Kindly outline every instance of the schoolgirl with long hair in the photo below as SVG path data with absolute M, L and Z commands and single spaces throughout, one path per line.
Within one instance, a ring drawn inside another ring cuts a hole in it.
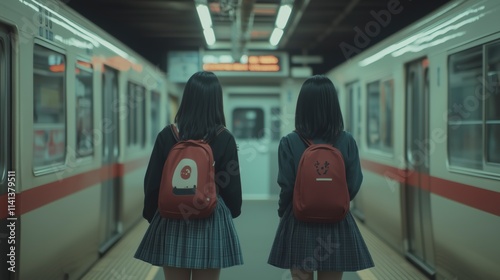
M 241 185 L 236 142 L 233 136 L 227 129 L 217 134 L 221 126 L 225 126 L 222 89 L 218 79 L 214 73 L 203 71 L 192 75 L 185 86 L 180 106 L 175 119 L 180 139 L 206 139 L 212 148 L 215 164 L 215 174 L 225 180 L 216 180 L 218 199 L 214 213 L 208 218 L 187 220 L 181 219 L 168 219 L 160 216 L 158 210 L 158 197 L 163 167 L 170 149 L 177 142 L 169 125 L 158 134 L 147 169 L 144 181 L 144 190 L 145 194 L 143 216 L 150 224 L 134 257 L 157 266 L 162 266 L 166 280 L 218 280 L 221 269 L 242 264 L 243 260 L 238 237 L 232 219 L 240 215 L 242 202 Z

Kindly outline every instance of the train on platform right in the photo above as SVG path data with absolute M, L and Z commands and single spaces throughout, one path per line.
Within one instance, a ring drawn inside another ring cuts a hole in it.
M 363 43 L 375 36 L 381 29 L 390 24 L 391 11 L 380 11 L 374 15 L 374 19 L 358 29 L 354 42 L 340 45 L 348 61 L 327 73 L 337 87 L 342 104 L 346 129 L 353 134 L 358 144 L 361 161 L 364 171 L 364 180 L 361 191 L 353 202 L 352 210 L 370 229 L 433 279 L 486 280 L 500 279 L 500 23 L 500 0 L 481 1 L 453 1 L 385 40 L 353 57 L 348 57 L 363 50 Z

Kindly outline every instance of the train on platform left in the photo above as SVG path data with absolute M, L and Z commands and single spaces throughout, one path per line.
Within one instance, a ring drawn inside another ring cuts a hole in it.
M 187 73 L 171 71 L 169 76 L 61 2 L 52 0 L 0 0 L 0 280 L 79 279 L 130 229 L 141 219 L 143 203 L 143 178 L 157 133 L 173 118 Z M 364 176 L 363 186 L 351 206 L 352 213 L 386 243 L 433 279 L 499 279 L 500 179 L 500 26 L 497 22 L 500 5 L 498 0 L 455 0 L 326 73 L 337 88 L 347 130 L 356 138 Z M 295 108 L 301 85 L 311 73 L 294 70 L 286 52 L 261 52 L 250 53 L 248 70 L 226 62 L 228 53 L 202 50 L 183 54 L 168 61 L 182 61 L 184 69 L 197 69 L 203 60 L 203 69 L 215 72 L 223 85 L 226 125 L 237 141 L 243 199 L 278 199 L 280 190 L 277 184 L 279 140 L 294 129 Z M 192 57 L 200 58 L 196 65 L 186 65 Z M 110 272 L 120 280 L 122 271 Z
M 143 200 L 142 180 L 156 136 L 168 118 L 167 78 L 165 74 L 129 48 L 69 8 L 59 1 L 29 0 L 2 0 L 0 6 L 0 220 L 0 279 L 77 279 L 130 228 L 140 219 Z

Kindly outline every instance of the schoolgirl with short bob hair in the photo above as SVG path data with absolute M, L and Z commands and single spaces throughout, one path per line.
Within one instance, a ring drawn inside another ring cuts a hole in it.
M 204 139 L 202 138 L 212 139 L 216 134 L 218 125 L 226 125 L 223 109 L 223 97 L 222 88 L 217 77 L 211 72 L 198 72 L 191 76 L 186 85 L 183 93 L 182 100 L 175 118 L 175 122 L 180 130 L 180 139 Z
M 165 280 L 218 280 L 222 268 L 243 264 L 242 254 L 238 237 L 232 220 L 241 214 L 242 197 L 237 148 L 234 136 L 226 129 L 221 131 L 221 126 L 225 126 L 222 89 L 218 79 L 214 73 L 202 71 L 192 75 L 185 86 L 181 103 L 175 120 L 181 139 L 205 139 L 211 147 L 214 159 L 215 174 L 224 174 L 225 182 L 216 182 L 218 197 L 214 212 L 208 218 L 187 220 L 164 218 L 158 212 L 158 198 L 163 168 L 170 150 L 177 141 L 169 125 L 158 134 L 144 179 L 144 190 L 145 194 L 143 216 L 150 224 L 136 252 L 134 257 L 154 265 L 163 267 Z
M 324 140 L 328 143 L 334 143 L 340 134 L 344 129 L 344 124 L 339 102 L 337 92 L 332 82 L 326 77 L 317 75 L 306 80 L 303 84 L 300 91 L 296 107 L 295 128 L 305 137 L 311 139 L 320 138 Z
M 295 131 L 281 138 L 278 150 L 278 183 L 281 189 L 278 205 L 278 215 L 281 219 L 276 234 L 269 257 L 268 263 L 279 268 L 290 269 L 293 280 L 313 280 L 316 271 L 318 280 L 341 280 L 344 271 L 353 271 L 362 270 L 374 266 L 371 256 L 352 215 L 349 211 L 343 220 L 335 223 L 326 223 L 304 222 L 296 219 L 293 212 L 293 204 L 294 186 L 300 159 L 306 148 L 306 144 L 302 141 L 301 137 L 311 140 L 315 143 L 330 144 L 340 150 L 345 164 L 346 178 L 350 200 L 354 199 L 360 188 L 363 178 L 356 142 L 349 132 L 344 131 L 343 118 L 339 104 L 337 92 L 332 82 L 326 76 L 316 75 L 306 80 L 302 85 L 297 102 L 295 120 Z

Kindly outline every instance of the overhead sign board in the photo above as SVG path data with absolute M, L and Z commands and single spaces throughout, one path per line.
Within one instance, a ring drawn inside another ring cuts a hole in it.
M 230 54 L 219 52 L 207 52 L 203 54 L 202 63 L 203 70 L 215 72 L 220 76 L 272 76 L 283 77 L 288 76 L 289 70 L 289 65 L 287 53 L 251 53 L 247 56 L 243 56 L 240 61 L 235 61 Z

